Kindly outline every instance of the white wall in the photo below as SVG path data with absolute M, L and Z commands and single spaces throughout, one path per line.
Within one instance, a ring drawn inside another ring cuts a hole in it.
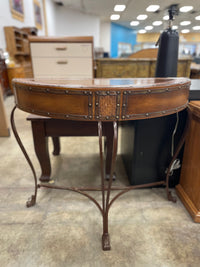
M 35 26 L 34 12 L 33 5 L 33 0 L 24 0 L 24 22 L 22 22 L 18 20 L 13 18 L 11 13 L 9 0 L 0 0 L 0 48 L 6 49 L 6 44 L 5 39 L 3 26 L 15 26 L 20 28 L 25 27 L 31 27 Z M 42 14 L 43 29 L 40 31 L 38 31 L 38 35 L 45 35 L 44 20 L 43 11 L 42 0 L 37 0 L 40 2 Z
M 48 6 L 47 13 L 48 29 L 49 35 L 64 36 L 93 36 L 94 38 L 94 46 L 99 47 L 100 25 L 100 21 L 99 17 L 82 13 L 71 9 L 69 9 L 64 6 L 58 6 L 54 4 L 55 8 L 53 12 L 52 6 L 48 2 L 47 0 L 48 5 L 46 5 L 46 9 Z M 53 22 L 51 21 L 55 20 L 54 29 L 51 29 Z
M 110 22 L 101 22 L 100 25 L 100 47 L 103 47 L 104 48 L 104 52 L 109 52 L 110 55 L 111 39 L 111 26 Z
M 110 23 L 103 23 L 100 27 L 100 18 L 97 16 L 86 14 L 75 10 L 69 9 L 64 6 L 58 6 L 51 0 L 45 0 L 46 4 L 46 13 L 48 33 L 49 36 L 94 36 L 94 47 L 104 47 L 104 51 L 110 52 Z M 0 0 L 0 48 L 6 49 L 6 46 L 3 27 L 6 26 L 27 27 L 31 27 L 35 26 L 34 12 L 33 7 L 33 0 L 24 0 L 24 23 L 16 19 L 12 18 L 12 13 L 11 15 L 9 0 Z M 38 35 L 45 35 L 45 29 L 43 12 L 42 13 L 43 29 L 38 31 Z M 40 2 L 42 10 L 43 11 L 42 0 L 37 0 Z M 102 34 L 101 40 L 99 39 Z
M 56 19 L 55 16 L 56 12 L 55 7 L 55 3 L 51 0 L 45 0 L 46 6 L 46 13 L 47 27 L 48 35 L 51 36 L 56 36 L 55 24 L 57 23 L 55 23 Z

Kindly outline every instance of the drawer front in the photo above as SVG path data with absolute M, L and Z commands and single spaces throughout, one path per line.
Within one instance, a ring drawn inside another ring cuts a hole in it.
M 90 43 L 31 43 L 31 53 L 32 57 L 67 57 L 92 57 L 92 44 Z
M 92 59 L 90 58 L 32 58 L 34 77 L 37 78 L 44 78 L 51 77 L 60 78 L 72 78 L 76 77 L 79 78 L 83 77 L 88 78 L 93 78 L 92 67 Z

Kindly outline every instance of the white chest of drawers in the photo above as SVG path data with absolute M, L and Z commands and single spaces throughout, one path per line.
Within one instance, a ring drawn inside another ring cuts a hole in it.
M 33 73 L 35 78 L 67 78 L 71 79 L 76 78 L 93 78 L 93 37 L 53 37 L 55 38 L 47 37 L 29 37 L 31 54 L 32 61 Z

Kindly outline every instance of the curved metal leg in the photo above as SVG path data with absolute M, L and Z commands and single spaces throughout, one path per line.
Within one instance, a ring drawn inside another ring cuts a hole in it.
M 189 108 L 187 108 L 187 119 L 184 131 L 178 145 L 174 154 L 171 161 L 167 171 L 166 178 L 166 187 L 167 197 L 169 201 L 176 202 L 176 197 L 172 196 L 171 191 L 169 189 L 169 179 L 171 168 L 179 153 L 185 142 L 185 141 L 188 131 L 191 120 L 191 112 Z
M 26 203 L 27 208 L 28 207 L 32 207 L 31 206 L 35 205 L 36 201 L 37 193 L 37 179 L 35 170 L 31 161 L 26 151 L 18 134 L 16 128 L 14 120 L 14 113 L 17 107 L 16 108 L 16 104 L 11 113 L 11 126 L 15 137 L 17 142 L 21 149 L 31 169 L 34 177 L 35 187 L 35 191 L 34 195 L 31 196 Z
M 113 122 L 114 137 L 113 142 L 113 151 L 111 165 L 110 176 L 108 184 L 107 193 L 105 197 L 105 193 L 104 182 L 105 177 L 104 170 L 103 154 L 102 143 L 102 122 L 98 123 L 99 143 L 100 152 L 101 172 L 101 177 L 102 195 L 102 199 L 103 219 L 103 226 L 102 245 L 102 249 L 105 250 L 111 250 L 110 241 L 108 230 L 108 215 L 109 209 L 110 193 L 113 177 L 115 163 L 116 159 L 117 151 L 117 122 Z

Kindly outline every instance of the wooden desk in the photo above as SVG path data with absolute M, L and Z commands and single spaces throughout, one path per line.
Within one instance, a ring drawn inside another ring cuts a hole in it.
M 110 207 L 117 198 L 131 189 L 140 188 L 165 184 L 167 193 L 168 199 L 175 202 L 176 200 L 171 194 L 168 187 L 169 175 L 172 165 L 177 156 L 180 149 L 184 142 L 185 134 L 182 138 L 169 166 L 165 181 L 161 181 L 143 185 L 116 188 L 112 187 L 112 180 L 117 151 L 117 122 L 122 121 L 156 118 L 179 112 L 187 107 L 190 83 L 189 79 L 183 78 L 151 78 L 147 79 L 97 79 L 75 80 L 59 80 L 15 79 L 13 82 L 16 105 L 11 114 L 11 122 L 13 131 L 18 142 L 33 172 L 35 184 L 35 193 L 27 203 L 27 207 L 33 206 L 36 202 L 37 192 L 37 188 L 44 187 L 58 189 L 71 190 L 82 194 L 92 200 L 98 208 L 103 218 L 103 225 L 102 246 L 104 250 L 110 250 L 110 243 L 108 229 L 108 215 Z M 61 187 L 42 183 L 38 183 L 34 168 L 29 158 L 17 133 L 14 121 L 14 112 L 17 107 L 26 112 L 58 119 L 85 121 L 93 123 L 95 122 L 98 127 L 99 142 L 101 169 L 101 187 L 97 188 L 83 188 Z M 113 122 L 113 150 L 111 162 L 111 170 L 108 185 L 104 185 L 104 167 L 102 143 L 102 122 Z M 99 203 L 90 195 L 85 191 L 96 191 L 98 190 L 102 191 L 102 205 Z M 122 190 L 112 199 L 110 199 L 110 190 Z

